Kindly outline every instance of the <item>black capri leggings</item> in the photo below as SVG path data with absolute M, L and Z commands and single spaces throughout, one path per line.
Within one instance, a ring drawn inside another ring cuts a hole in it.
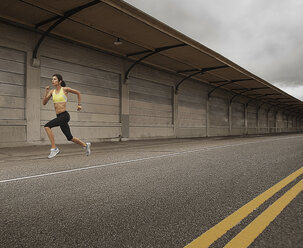
M 48 122 L 44 127 L 47 127 L 52 128 L 58 126 L 60 126 L 61 129 L 64 134 L 69 141 L 73 139 L 73 137 L 71 133 L 70 128 L 68 124 L 69 120 L 70 120 L 70 116 L 68 112 L 67 111 L 57 114 L 57 118 L 54 119 Z

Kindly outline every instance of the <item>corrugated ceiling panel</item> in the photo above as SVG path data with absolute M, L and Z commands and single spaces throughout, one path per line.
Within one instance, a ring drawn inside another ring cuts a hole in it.
M 50 13 L 41 9 L 25 3 L 19 1 L 13 0 L 9 1 L 6 1 L 2 3 L 1 4 L 0 11 L 0 15 L 4 17 L 8 17 L 8 19 L 15 19 L 20 20 L 23 24 L 27 24 L 31 26 L 33 26 L 43 20 L 44 20 L 54 16 Z
M 134 43 L 143 43 L 152 48 L 156 48 L 165 46 L 174 45 L 180 43 L 179 41 L 157 30 L 122 12 L 107 5 L 103 4 L 99 4 L 91 8 L 89 8 L 84 11 L 80 12 L 75 15 L 76 18 L 84 20 L 85 22 L 92 23 L 96 26 L 109 31 L 116 34 L 120 34 L 122 38 L 125 38 L 134 41 Z

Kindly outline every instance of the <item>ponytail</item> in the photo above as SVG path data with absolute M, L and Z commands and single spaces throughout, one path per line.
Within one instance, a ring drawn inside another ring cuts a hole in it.
M 60 85 L 63 87 L 66 87 L 66 83 L 63 81 L 63 77 L 59 74 L 54 74 L 53 76 L 57 77 L 58 81 L 60 82 L 61 81 Z

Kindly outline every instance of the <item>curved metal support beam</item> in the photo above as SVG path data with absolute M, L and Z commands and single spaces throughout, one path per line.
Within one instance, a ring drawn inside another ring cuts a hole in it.
M 289 111 L 287 117 L 294 117 L 298 115 L 298 112 L 293 111 Z
M 297 106 L 295 105 L 289 105 L 291 106 L 287 106 L 283 108 L 280 109 L 282 110 L 286 110 L 293 109 L 297 109 Z
M 268 114 L 273 108 L 274 111 L 276 107 L 272 105 L 271 104 L 268 110 Z
M 231 80 L 219 80 L 217 81 L 211 81 L 208 83 L 212 84 L 215 84 L 228 82 Z
M 195 72 L 186 77 L 179 82 L 176 87 L 175 91 L 176 95 L 178 91 L 181 84 L 188 79 L 189 79 L 195 76 L 196 75 L 200 74 L 204 74 L 206 72 L 219 69 L 225 68 L 229 67 L 226 65 L 222 65 L 224 66 L 211 67 L 207 68 L 203 68 L 199 70 L 195 69 L 194 70 L 180 71 L 178 73 L 186 72 L 195 71 Z
M 274 100 L 284 100 L 288 98 L 285 97 L 281 97 L 283 98 L 274 98 Z
M 35 25 L 36 30 L 37 29 L 42 26 L 46 24 L 56 20 L 62 17 L 61 15 L 57 15 L 57 16 L 52 17 L 46 20 L 40 22 Z
M 244 91 L 240 93 L 236 93 L 230 100 L 230 104 L 232 104 L 233 100 L 238 96 L 242 95 L 247 92 L 251 90 L 248 89 L 244 90 Z
M 289 121 L 289 117 L 297 116 L 303 112 L 299 111 L 295 112 L 297 111 L 290 111 L 292 108 L 284 110 L 283 109 L 283 114 L 286 114 L 287 118 L 287 122 Z M 302 118 L 300 115 L 299 116 L 301 118 Z M 299 120 L 301 121 L 301 119 Z
M 175 94 L 177 94 L 179 89 L 179 87 L 182 83 L 188 79 L 189 79 L 196 75 L 201 74 L 201 71 L 199 71 L 194 73 L 193 73 L 181 80 L 177 85 L 175 90 Z
M 281 110 L 283 110 L 283 106 L 286 106 L 282 104 L 275 104 L 275 106 L 279 108 Z
M 177 95 L 179 88 L 182 83 L 188 79 L 189 79 L 199 74 L 204 74 L 205 72 L 221 69 L 229 67 L 227 65 L 223 65 L 221 66 L 212 67 L 206 68 L 202 68 L 202 69 L 195 72 L 184 78 L 177 84 L 175 92 L 176 92 Z M 188 71 L 183 71 L 186 72 Z M 181 73 L 180 71 L 179 73 Z
M 278 104 L 274 101 L 270 100 L 271 101 L 267 101 L 267 103 L 274 105 L 277 107 L 285 106 L 286 105 Z
M 285 110 L 289 112 L 295 113 L 299 113 L 301 111 L 295 111 L 292 109 L 297 109 L 295 107 L 292 107 L 288 108 L 284 108 L 281 110 Z M 292 110 L 292 111 L 291 112 L 291 110 Z
M 228 80 L 227 83 L 225 83 L 215 87 L 215 88 L 208 93 L 208 98 L 210 98 L 211 94 L 216 90 L 223 87 L 224 86 L 228 85 L 229 84 L 236 83 L 234 82 L 248 81 L 255 80 L 253 79 L 239 79 L 235 80 Z
M 50 20 L 54 20 L 59 19 L 49 27 L 43 34 L 40 38 L 35 47 L 33 53 L 33 57 L 34 59 L 37 58 L 38 49 L 45 38 L 51 31 L 61 23 L 71 16 L 81 11 L 82 10 L 97 4 L 101 2 L 100 0 L 95 0 L 93 1 L 75 8 L 64 13 L 64 16 L 60 17 L 62 18 L 56 17 L 52 18 L 47 20 L 44 22 L 39 23 L 39 25 L 42 25 L 50 21 Z
M 264 102 L 262 103 L 258 106 L 257 111 L 259 111 L 261 109 L 262 105 L 267 104 Z M 247 105 L 248 105 L 248 104 L 247 103 Z
M 263 97 L 274 95 L 278 95 L 276 94 L 266 94 L 264 95 L 260 95 L 254 98 L 252 98 L 246 103 L 248 104 L 253 101 Z M 272 105 L 270 103 L 266 102 L 266 104 Z
M 252 91 L 260 90 L 264 89 L 268 89 L 268 87 L 260 87 L 262 88 L 257 88 L 247 89 L 240 93 L 235 94 L 230 100 L 230 102 L 231 104 L 233 100 L 238 96 L 240 96 L 247 92 Z
M 264 95 L 260 95 L 254 98 L 252 98 L 246 103 L 247 105 L 251 102 L 260 98 L 267 96 L 266 94 Z
M 150 53 L 135 61 L 129 68 L 126 72 L 125 75 L 125 79 L 128 79 L 129 74 L 132 69 L 133 69 L 135 65 L 147 58 L 162 51 L 168 50 L 174 48 L 185 46 L 187 45 L 183 43 L 183 44 L 174 45 L 172 46 L 168 46 L 154 49 L 156 50 L 154 51 L 149 51 L 150 52 Z M 136 53 L 128 55 L 129 56 L 131 56 L 148 52 L 148 51 L 143 51 L 143 52 Z

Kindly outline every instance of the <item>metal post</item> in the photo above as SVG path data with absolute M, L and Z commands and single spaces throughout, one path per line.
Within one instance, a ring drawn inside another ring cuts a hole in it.
M 260 109 L 262 108 L 258 107 L 257 110 L 257 134 L 261 133 L 260 132 Z
M 125 82 L 124 78 L 125 78 L 124 72 L 122 72 L 120 76 L 121 97 L 121 138 L 124 139 L 128 139 L 129 137 L 129 85 Z
M 245 104 L 244 114 L 245 128 L 245 135 L 249 134 L 248 133 L 248 106 L 249 105 Z
M 296 120 L 296 131 L 298 131 L 298 121 L 297 114 L 295 118 Z
M 269 120 L 269 116 L 270 108 L 267 112 L 267 125 L 268 133 L 270 133 L 270 128 L 269 124 L 270 124 Z
M 232 102 L 230 100 L 229 102 L 229 135 L 232 135 L 232 111 L 231 113 L 232 109 L 232 105 L 231 107 Z
M 206 137 L 209 137 L 209 127 L 210 123 L 209 118 L 209 98 L 207 95 L 206 106 Z
M 174 86 L 172 90 L 173 98 L 173 124 L 174 132 L 174 136 L 177 138 L 179 134 L 178 129 L 179 125 L 178 116 L 178 94 L 176 94 L 175 88 Z
M 275 132 L 278 133 L 278 111 L 276 111 L 275 116 Z

